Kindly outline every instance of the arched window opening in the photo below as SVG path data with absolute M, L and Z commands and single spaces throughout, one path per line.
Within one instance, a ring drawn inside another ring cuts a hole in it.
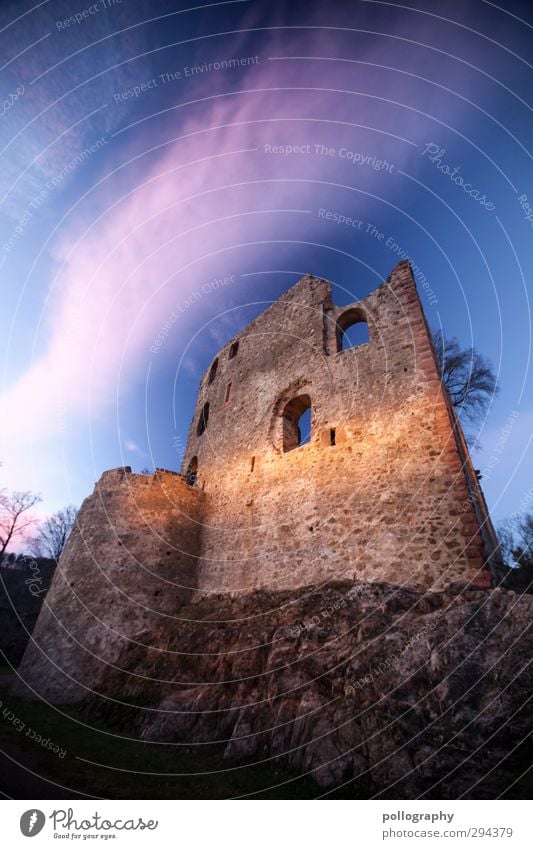
M 206 430 L 209 417 L 209 402 L 206 402 L 203 407 L 199 417 L 197 428 L 197 435 L 201 436 L 204 432 Z
M 284 452 L 292 450 L 309 442 L 311 437 L 311 420 L 312 416 L 311 405 L 311 398 L 307 395 L 301 395 L 289 401 L 284 410 L 282 418 L 283 428 L 283 448 Z
M 229 359 L 233 359 L 236 355 L 238 351 L 239 346 L 239 342 L 237 341 L 231 344 L 229 351 L 228 358 Z
M 198 459 L 196 456 L 191 459 L 186 472 L 186 480 L 189 485 L 192 486 L 196 483 L 197 479 L 198 467 Z
M 208 384 L 212 384 L 215 379 L 217 371 L 218 365 L 218 358 L 216 358 L 213 362 L 210 370 L 208 380 Z
M 357 347 L 370 341 L 368 325 L 365 314 L 359 308 L 354 308 L 348 310 L 340 316 L 337 322 L 336 332 L 337 336 L 337 351 L 340 352 Z

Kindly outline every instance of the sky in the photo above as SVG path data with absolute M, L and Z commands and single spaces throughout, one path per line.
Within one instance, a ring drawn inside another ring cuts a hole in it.
M 200 378 L 219 348 L 306 272 L 332 281 L 337 305 L 363 297 L 379 285 L 404 255 L 412 259 L 428 324 L 490 358 L 501 386 L 475 431 L 474 461 L 496 522 L 533 504 L 530 445 L 533 417 L 530 362 L 533 223 L 531 64 L 532 9 L 526 2 L 421 2 L 410 4 L 369 0 L 324 3 L 238 2 L 186 4 L 132 0 L 47 0 L 0 3 L 0 366 L 0 487 L 41 492 L 43 515 L 84 499 L 104 470 L 118 466 L 179 468 Z

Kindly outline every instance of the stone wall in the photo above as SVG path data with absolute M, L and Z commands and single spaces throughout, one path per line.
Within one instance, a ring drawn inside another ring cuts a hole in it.
M 339 308 L 332 303 L 330 284 L 307 275 L 222 349 L 202 380 L 183 465 L 198 464 L 198 479 L 207 497 L 199 581 L 202 592 L 248 591 L 259 586 L 276 590 L 317 584 L 332 579 L 392 580 L 423 588 L 439 587 L 468 575 L 483 583 L 487 576 L 477 574 L 490 551 L 481 538 L 475 506 L 480 493 L 466 480 L 471 461 L 459 453 L 463 437 L 442 389 L 431 341 L 408 261 L 400 263 L 386 282 L 361 302 Z M 311 442 L 289 451 L 283 451 L 284 413 L 291 398 L 309 396 L 312 406 Z M 367 318 L 370 342 L 338 353 L 338 326 L 354 316 Z M 207 427 L 198 427 L 209 404 Z
M 440 381 L 430 337 L 409 264 L 402 261 L 385 283 L 359 303 L 339 308 L 332 303 L 330 284 L 307 275 L 222 349 L 201 382 L 181 475 L 160 470 L 153 476 L 133 475 L 128 467 L 105 473 L 81 508 L 76 527 L 63 554 L 20 670 L 21 678 L 41 696 L 54 701 L 77 701 L 92 691 L 107 694 L 110 672 L 138 647 L 163 654 L 173 637 L 183 606 L 214 594 L 240 594 L 266 588 L 270 593 L 312 587 L 314 592 L 331 580 L 385 583 L 436 591 L 456 581 L 488 586 L 492 528 L 459 424 Z M 340 332 L 353 317 L 368 321 L 369 343 L 339 351 Z M 312 409 L 311 442 L 297 446 L 296 418 L 308 402 Z M 142 666 L 127 675 L 144 676 Z
M 153 633 L 165 627 L 172 630 L 181 607 L 189 601 L 197 586 L 199 538 L 202 521 L 204 495 L 200 490 L 190 487 L 179 474 L 159 470 L 153 475 L 133 475 L 129 466 L 104 473 L 90 496 L 83 502 L 77 522 L 62 556 L 19 671 L 22 680 L 35 687 L 42 698 L 63 702 L 76 701 L 91 691 L 98 692 L 118 657 L 137 645 L 151 646 Z M 22 682 L 17 689 L 24 692 Z

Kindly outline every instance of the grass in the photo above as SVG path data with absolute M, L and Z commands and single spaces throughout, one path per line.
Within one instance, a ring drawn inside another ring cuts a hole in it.
M 41 776 L 58 782 L 76 792 L 104 798 L 173 799 L 227 799 L 254 793 L 253 798 L 310 799 L 320 794 L 320 789 L 314 781 L 289 774 L 272 766 L 248 765 L 238 767 L 223 760 L 221 745 L 188 747 L 163 745 L 123 739 L 100 722 L 91 721 L 89 726 L 78 708 L 70 705 L 55 709 L 43 703 L 31 702 L 10 696 L 6 687 L 0 687 L 0 742 L 16 748 L 15 759 Z M 43 739 L 48 738 L 67 753 L 63 758 L 44 748 L 26 734 L 29 727 Z M 17 787 L 13 787 L 12 792 L 4 785 L 5 793 L 16 796 Z M 16 720 L 7 718 L 3 712 L 15 714 Z M 16 722 L 25 724 L 21 731 L 17 731 Z

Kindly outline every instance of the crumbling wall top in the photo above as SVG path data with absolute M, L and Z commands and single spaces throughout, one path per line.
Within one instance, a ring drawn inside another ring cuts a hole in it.
M 192 486 L 186 476 L 177 471 L 157 467 L 154 472 L 149 474 L 132 472 L 131 466 L 124 466 L 104 471 L 95 485 L 95 489 L 104 489 L 109 490 L 124 484 L 131 487 L 162 485 L 166 488 L 170 487 L 175 490 L 181 489 L 197 493 L 197 497 L 201 497 L 205 494 L 198 487 Z

